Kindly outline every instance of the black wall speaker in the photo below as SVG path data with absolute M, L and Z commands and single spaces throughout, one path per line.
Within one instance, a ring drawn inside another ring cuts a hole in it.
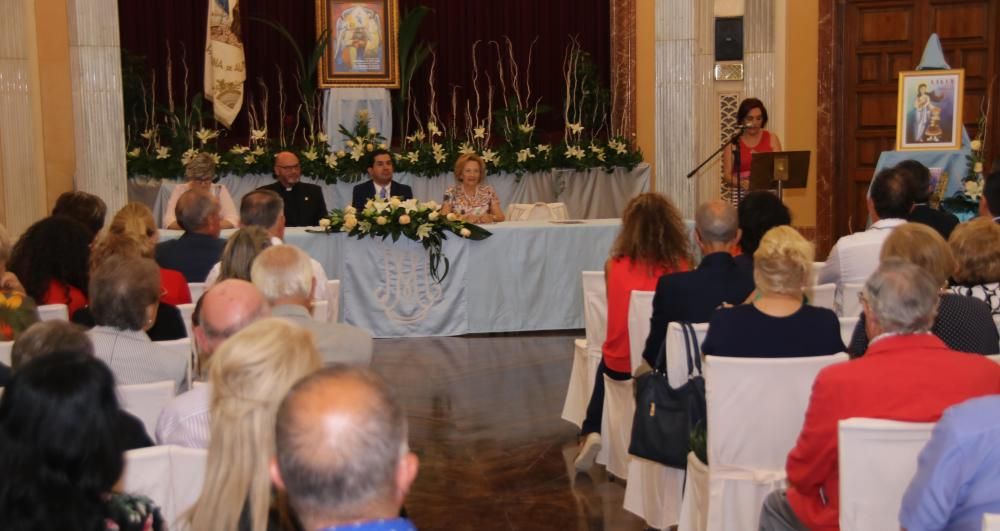
M 743 59 L 743 17 L 720 17 L 715 19 L 715 61 L 737 61 Z

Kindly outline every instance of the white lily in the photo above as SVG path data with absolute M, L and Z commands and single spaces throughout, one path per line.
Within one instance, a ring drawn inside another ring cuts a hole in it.
M 530 124 L 526 123 L 519 125 L 519 130 L 524 133 L 530 133 L 534 130 L 534 126 Z
M 567 123 L 567 127 L 570 129 L 573 134 L 577 134 L 581 133 L 584 129 L 584 127 L 581 123 L 577 122 L 578 123 Z
M 407 153 L 406 158 L 412 163 L 417 163 L 419 160 L 419 152 L 415 151 L 414 151 Z
M 318 158 L 318 154 L 314 150 L 310 149 L 302 153 L 302 154 L 306 159 L 310 161 L 314 161 Z
M 251 154 L 246 155 L 243 160 L 244 160 L 244 163 L 248 165 L 252 164 L 256 162 L 256 155 L 255 155 L 251 153 Z
M 367 109 L 363 109 L 358 111 L 358 119 L 361 121 L 367 121 L 369 118 L 369 112 Z
M 160 160 L 169 158 L 170 154 L 170 148 L 165 146 L 158 146 L 156 152 L 156 159 Z
M 566 150 L 566 156 L 579 159 L 583 159 L 585 157 L 585 153 L 582 149 L 577 146 L 569 146 Z
M 447 155 L 443 153 L 434 153 L 433 155 L 433 159 L 435 163 L 440 164 L 445 162 L 447 158 Z
M 550 151 L 551 147 L 550 145 L 544 144 L 538 144 L 540 145 L 536 146 L 536 150 L 540 153 L 542 153 Z
M 460 146 L 459 153 L 464 155 L 469 154 L 475 153 L 475 149 L 467 142 L 463 142 Z
M 328 140 L 328 136 L 323 132 L 321 132 L 317 134 L 317 140 L 322 143 L 326 143 Z
M 333 169 L 337 167 L 337 158 L 334 154 L 329 154 L 325 156 L 325 161 L 328 167 L 329 167 Z
M 265 153 L 265 149 L 262 147 L 256 147 L 252 152 L 254 155 L 259 156 L 263 156 Z
M 230 152 L 236 154 L 241 154 L 246 153 L 250 149 L 246 146 L 240 145 L 236 145 L 231 148 Z
M 129 157 L 133 157 L 134 158 L 140 156 L 141 152 L 141 148 L 135 148 L 127 153 Z
M 485 128 L 483 127 L 477 127 L 475 128 L 474 129 L 474 134 L 473 138 L 476 139 L 484 139 L 485 137 Z
M 417 229 L 416 234 L 418 240 L 422 240 L 428 237 L 431 233 L 433 229 L 433 224 L 425 223 L 420 225 Z
M 483 150 L 482 156 L 485 163 L 495 163 L 498 154 L 490 149 Z
M 525 162 L 529 159 L 534 157 L 534 155 L 529 148 L 525 148 L 518 151 L 517 156 L 517 162 Z
M 257 141 L 262 140 L 266 138 L 267 132 L 266 128 L 264 129 L 255 129 L 251 131 L 251 139 Z
M 427 126 L 428 131 L 432 137 L 436 136 L 440 136 L 442 134 L 436 123 L 432 122 L 429 122 Z
M 208 142 L 208 141 L 218 137 L 218 132 L 214 130 L 211 130 L 204 128 L 197 130 L 196 137 L 204 144 Z
M 155 134 L 155 130 L 153 129 L 147 129 L 140 134 L 141 137 L 147 140 L 151 139 Z
M 210 153 L 209 155 L 212 160 L 214 164 L 219 165 L 221 162 L 221 158 L 218 154 L 214 153 Z
M 350 158 L 353 160 L 357 161 L 361 159 L 364 155 L 364 152 L 362 147 L 361 146 L 357 146 L 354 150 L 353 148 Z
M 182 154 L 182 158 L 181 159 L 182 165 L 186 165 L 199 153 L 195 148 L 190 148 Z

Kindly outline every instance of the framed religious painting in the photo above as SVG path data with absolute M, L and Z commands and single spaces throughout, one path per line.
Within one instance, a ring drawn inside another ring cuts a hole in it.
M 962 117 L 964 70 L 928 70 L 899 72 L 899 79 L 896 142 L 896 150 L 901 151 L 932 150 L 956 150 L 961 147 L 963 126 Z
M 399 88 L 398 41 L 398 0 L 357 1 L 333 0 L 316 0 L 317 35 L 329 32 L 325 51 L 319 63 L 319 85 L 324 88 L 339 87 L 372 87 Z

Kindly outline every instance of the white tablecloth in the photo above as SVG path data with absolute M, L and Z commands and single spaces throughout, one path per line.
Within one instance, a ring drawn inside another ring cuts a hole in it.
M 599 168 L 585 171 L 565 170 L 524 174 L 519 178 L 512 174 L 489 175 L 485 181 L 495 188 L 504 209 L 511 203 L 565 202 L 570 218 L 583 219 L 615 218 L 621 216 L 629 200 L 639 194 L 649 190 L 650 169 L 648 164 L 642 163 L 631 171 L 618 167 L 610 174 Z M 157 224 L 162 226 L 163 212 L 176 181 L 136 178 L 129 181 L 129 200 L 145 202 L 153 211 Z M 398 172 L 393 179 L 412 187 L 416 198 L 442 202 L 446 188 L 455 183 L 453 175 L 449 174 L 426 178 Z M 238 208 L 243 195 L 261 186 L 274 183 L 272 175 L 249 175 L 241 177 L 226 175 L 220 179 L 232 195 Z M 304 177 L 302 181 L 321 185 L 328 208 L 341 208 L 349 204 L 354 183 L 338 182 L 332 185 Z
M 377 337 L 432 336 L 475 333 L 583 328 L 580 271 L 602 269 L 620 225 L 620 219 L 602 219 L 573 224 L 560 224 L 544 221 L 508 222 L 486 226 L 494 235 L 482 241 L 468 241 L 452 235 L 445 242 L 444 251 L 450 262 L 450 272 L 440 285 L 429 279 L 426 251 L 419 244 L 409 241 L 358 240 L 342 234 L 313 234 L 301 228 L 287 228 L 284 241 L 300 247 L 323 264 L 330 279 L 341 279 L 340 313 L 345 322 L 368 329 Z M 181 231 L 161 230 L 161 239 L 177 238 Z

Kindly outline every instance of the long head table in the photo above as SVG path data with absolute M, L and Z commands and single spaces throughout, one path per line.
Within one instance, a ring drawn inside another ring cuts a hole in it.
M 445 241 L 444 252 L 450 263 L 450 272 L 440 285 L 430 280 L 425 249 L 415 242 L 348 238 L 343 234 L 315 234 L 298 227 L 286 229 L 285 241 L 303 249 L 322 264 L 330 278 L 341 280 L 340 314 L 345 322 L 368 329 L 377 337 L 431 336 L 583 328 L 581 271 L 602 269 L 620 225 L 619 219 L 602 219 L 571 223 L 540 221 L 507 222 L 486 226 L 494 235 L 482 241 L 468 241 L 453 235 Z M 162 230 L 161 239 L 176 238 L 181 231 Z

